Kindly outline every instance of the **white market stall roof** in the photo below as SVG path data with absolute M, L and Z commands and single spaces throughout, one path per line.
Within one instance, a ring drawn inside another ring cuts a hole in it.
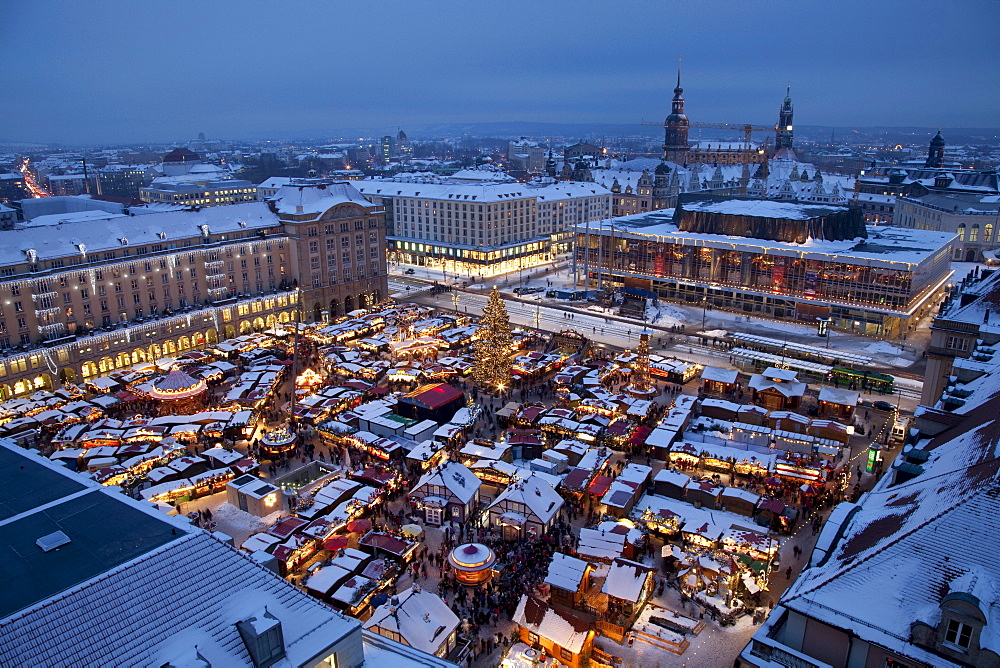
M 551 561 L 544 581 L 554 587 L 573 592 L 578 590 L 584 578 L 589 565 L 586 561 L 563 553 L 555 552 Z
M 701 373 L 702 380 L 711 381 L 727 384 L 735 383 L 739 374 L 737 370 L 722 369 L 718 367 L 706 366 Z

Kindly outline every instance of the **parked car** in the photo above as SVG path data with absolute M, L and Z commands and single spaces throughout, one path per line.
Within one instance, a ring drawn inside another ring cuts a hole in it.
M 414 269 L 413 268 L 409 268 L 404 271 L 404 274 L 408 275 L 412 275 L 416 273 Z
M 873 401 L 873 407 L 878 410 L 890 411 L 894 408 L 889 402 L 883 401 Z

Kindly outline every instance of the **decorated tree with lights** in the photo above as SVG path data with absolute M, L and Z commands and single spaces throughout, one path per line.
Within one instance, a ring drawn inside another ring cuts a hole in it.
M 496 286 L 494 286 L 490 294 L 489 300 L 483 311 L 474 352 L 474 364 L 472 372 L 474 378 L 484 389 L 503 390 L 509 385 L 512 362 L 511 358 L 512 338 L 509 317 L 504 303 Z

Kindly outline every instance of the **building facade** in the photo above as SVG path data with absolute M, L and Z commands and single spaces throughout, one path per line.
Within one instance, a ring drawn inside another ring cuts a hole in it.
M 286 185 L 272 201 L 114 219 L 0 231 L 0 373 L 0 396 L 7 397 L 94 377 L 125 367 L 283 322 L 332 318 L 375 304 L 387 295 L 383 212 L 346 183 Z
M 23 176 L 18 173 L 2 173 L 0 176 L 0 203 L 14 201 L 33 196 L 26 184 Z
M 957 237 L 952 260 L 970 262 L 996 261 L 996 250 L 1000 247 L 1000 199 L 995 195 L 947 193 L 933 192 L 920 197 L 909 197 L 903 196 L 896 198 L 895 223 L 901 227 L 955 233 Z
M 1000 272 L 993 272 L 983 279 L 975 280 L 970 277 L 954 287 L 952 294 L 932 322 L 930 343 L 926 352 L 927 362 L 921 398 L 921 405 L 933 406 L 940 400 L 946 389 L 957 381 L 967 381 L 982 374 L 984 367 L 983 360 L 972 359 L 985 355 L 979 348 L 986 349 L 992 358 L 991 348 L 1000 342 L 1000 313 L 994 316 L 993 300 L 1000 296 Z
M 858 212 L 837 206 L 689 195 L 683 198 L 676 209 L 615 219 L 589 228 L 577 226 L 575 268 L 589 279 L 588 287 L 637 289 L 664 299 L 768 317 L 815 323 L 817 318 L 828 319 L 833 327 L 881 337 L 893 337 L 908 331 L 937 302 L 950 278 L 951 234 L 893 228 L 865 228 Z
M 395 262 L 440 268 L 457 276 L 490 276 L 529 267 L 549 260 L 568 246 L 569 225 L 608 218 L 611 211 L 609 190 L 592 183 L 563 182 L 545 185 L 460 179 L 452 177 L 412 179 L 402 178 L 353 182 L 366 197 L 385 208 L 389 231 L 389 254 Z
M 546 162 L 546 150 L 536 142 L 533 142 L 522 136 L 518 141 L 508 142 L 507 156 L 511 168 L 535 174 L 540 174 L 545 170 Z
M 96 171 L 96 178 L 97 194 L 119 197 L 138 198 L 140 189 L 151 184 L 156 175 L 156 171 L 152 165 L 133 165 L 109 164 Z
M 256 186 L 249 181 L 238 179 L 225 179 L 221 180 L 196 180 L 180 183 L 154 183 L 139 189 L 139 198 L 142 202 L 202 207 L 216 206 L 255 201 L 257 199 Z

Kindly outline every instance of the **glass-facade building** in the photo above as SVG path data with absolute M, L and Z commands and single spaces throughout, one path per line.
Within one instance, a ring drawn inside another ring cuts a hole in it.
M 868 238 L 829 240 L 806 237 L 803 243 L 681 230 L 674 210 L 662 210 L 576 227 L 575 265 L 581 276 L 590 275 L 589 288 L 631 288 L 666 300 L 734 311 L 761 317 L 815 323 L 817 319 L 829 319 L 832 327 L 880 337 L 893 337 L 905 332 L 935 304 L 951 277 L 950 256 L 955 234 L 875 226 L 867 227 Z M 803 216 L 791 223 L 808 225 Z

